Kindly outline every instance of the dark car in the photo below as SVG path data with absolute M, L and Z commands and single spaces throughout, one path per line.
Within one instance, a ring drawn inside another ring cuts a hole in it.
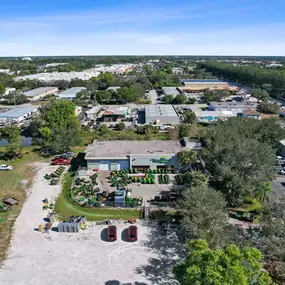
M 68 165 L 70 164 L 70 160 L 65 158 L 61 158 L 53 160 L 53 164 L 56 165 Z
M 129 240 L 132 241 L 137 241 L 138 239 L 138 230 L 137 226 L 133 225 L 131 226 L 129 226 L 128 232 Z
M 116 241 L 117 239 L 117 227 L 113 225 L 110 225 L 108 228 L 108 240 L 111 241 Z

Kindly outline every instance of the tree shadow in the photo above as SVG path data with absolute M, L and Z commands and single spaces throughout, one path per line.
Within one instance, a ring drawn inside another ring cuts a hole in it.
M 76 171 L 80 166 L 85 167 L 87 166 L 87 163 L 84 158 L 85 157 L 85 153 L 78 153 L 78 155 L 77 156 L 72 158 L 71 161 L 71 167 L 70 165 L 71 171 Z
M 101 240 L 105 242 L 109 242 L 108 237 L 108 228 L 104 228 L 101 232 Z
M 105 281 L 105 285 L 149 285 L 143 282 L 126 283 L 121 283 L 120 281 L 116 280 L 110 280 L 106 282 Z
M 185 257 L 183 244 L 179 242 L 180 238 L 182 234 L 181 230 L 175 225 L 169 224 L 167 230 L 167 235 L 162 235 L 161 228 L 157 222 L 151 221 L 145 224 L 149 229 L 147 240 L 143 242 L 143 245 L 149 250 L 156 254 L 156 258 L 151 258 L 148 260 L 148 264 L 142 265 L 136 268 L 136 273 L 145 276 L 152 284 L 165 285 L 174 285 L 179 284 L 177 280 L 176 281 L 172 272 L 174 266 L 178 264 L 181 260 L 181 259 Z

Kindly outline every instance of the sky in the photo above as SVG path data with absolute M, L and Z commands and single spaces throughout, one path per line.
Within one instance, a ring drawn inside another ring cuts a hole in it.
M 285 0 L 143 0 L 41 0 L 0 0 L 0 56 L 87 55 L 238 55 L 261 56 L 285 56 Z

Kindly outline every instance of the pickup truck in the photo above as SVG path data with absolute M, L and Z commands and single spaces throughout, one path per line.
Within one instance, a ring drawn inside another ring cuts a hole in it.
M 0 165 L 0 170 L 4 170 L 9 171 L 13 169 L 13 167 L 5 164 L 1 164 L 3 165 Z

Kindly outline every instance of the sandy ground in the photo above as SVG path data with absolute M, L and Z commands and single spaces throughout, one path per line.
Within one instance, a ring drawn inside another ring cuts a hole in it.
M 108 285 L 131 284 L 141 285 L 146 284 L 176 284 L 172 275 L 171 270 L 181 252 L 182 247 L 177 245 L 175 229 L 170 229 L 167 238 L 161 235 L 158 225 L 145 222 L 138 224 L 139 240 L 133 243 L 127 242 L 127 229 L 129 225 L 117 222 L 118 232 L 118 240 L 114 242 L 106 242 L 106 226 L 100 226 L 93 223 L 88 223 L 88 229 L 79 233 L 60 233 L 53 231 L 44 234 L 34 230 L 39 224 L 44 223 L 43 220 L 48 212 L 42 210 L 42 200 L 46 197 L 53 202 L 60 191 L 60 186 L 50 186 L 47 181 L 43 179 L 44 173 L 50 173 L 57 167 L 38 164 L 39 169 L 29 196 L 15 224 L 15 230 L 8 257 L 1 266 L 0 273 L 0 284 L 19 285 L 81 284 Z

